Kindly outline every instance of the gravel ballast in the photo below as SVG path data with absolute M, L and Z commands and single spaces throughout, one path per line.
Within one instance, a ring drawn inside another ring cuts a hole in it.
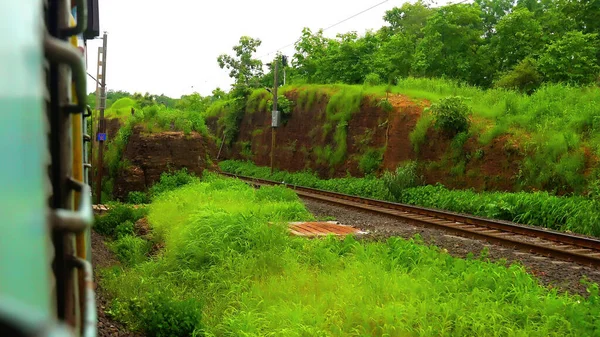
M 393 236 L 407 238 L 413 238 L 416 234 L 420 235 L 425 244 L 433 245 L 445 250 L 454 257 L 465 258 L 470 252 L 477 257 L 485 248 L 489 249 L 487 257 L 492 261 L 498 261 L 505 258 L 509 263 L 520 262 L 528 272 L 536 276 L 543 285 L 555 287 L 560 290 L 587 296 L 586 286 L 579 282 L 585 276 L 591 281 L 600 284 L 600 269 L 585 266 L 567 261 L 557 260 L 534 254 L 529 253 L 474 239 L 457 236 L 439 229 L 421 227 L 405 223 L 398 219 L 387 216 L 347 208 L 307 199 L 302 199 L 308 210 L 314 214 L 317 218 L 322 219 L 333 217 L 342 224 L 352 226 L 369 232 L 365 239 L 383 240 Z

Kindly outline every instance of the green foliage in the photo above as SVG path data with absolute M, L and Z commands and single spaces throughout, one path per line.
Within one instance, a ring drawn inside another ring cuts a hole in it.
M 407 189 L 419 186 L 423 184 L 423 178 L 417 174 L 417 163 L 413 161 L 408 161 L 398 166 L 394 172 L 386 171 L 382 178 L 385 185 L 393 197 L 397 200 L 401 200 L 403 196 L 403 192 Z
M 179 300 L 173 298 L 159 289 L 153 289 L 151 293 L 147 294 L 141 298 L 130 298 L 127 303 L 128 308 L 133 314 L 148 337 L 159 337 L 176 336 L 189 337 L 198 335 L 194 332 L 201 333 L 201 310 L 199 307 L 198 300 L 193 299 Z
M 377 105 L 375 105 L 383 110 L 383 111 L 388 113 L 393 111 L 393 106 L 389 100 L 387 99 L 380 99 L 377 103 Z
M 185 336 L 194 335 L 221 336 L 297 335 L 301 336 L 412 335 L 426 330 L 430 335 L 546 335 L 577 336 L 597 333 L 595 314 L 599 309 L 597 285 L 589 285 L 589 298 L 564 294 L 544 287 L 519 264 L 487 263 L 484 251 L 480 258 L 458 259 L 433 247 L 424 246 L 419 236 L 409 240 L 394 238 L 379 242 L 358 241 L 351 236 L 341 239 L 333 237 L 311 240 L 290 236 L 284 222 L 313 220 L 293 191 L 282 187 L 263 187 L 256 190 L 240 181 L 205 174 L 203 181 L 166 194 L 152 203 L 149 220 L 164 241 L 164 256 L 121 270 L 114 269 L 104 273 L 101 283 L 110 295 L 112 315 L 151 336 Z M 401 321 L 396 318 L 399 312 L 403 313 Z M 535 317 L 529 321 L 521 317 Z M 490 315 L 498 319 L 489 320 Z
M 280 181 L 288 183 L 377 199 L 386 200 L 440 209 L 537 226 L 589 235 L 600 236 L 600 202 L 581 196 L 556 196 L 546 192 L 524 193 L 485 192 L 479 193 L 468 190 L 449 190 L 441 185 L 431 186 L 417 186 L 423 183 L 417 172 L 416 162 L 409 162 L 401 166 L 393 173 L 385 173 L 382 180 L 370 177 L 321 180 L 310 172 L 292 173 L 276 171 L 272 176 L 268 167 L 259 167 L 247 162 L 226 161 L 218 163 L 222 171 Z
M 114 233 L 117 238 L 121 238 L 128 235 L 132 235 L 135 234 L 134 231 L 134 223 L 129 220 L 127 220 L 116 226 Z
M 451 3 L 441 6 L 433 6 L 432 2 L 419 1 L 413 4 L 409 3 L 386 11 L 384 18 L 387 24 L 376 31 L 367 31 L 361 36 L 356 32 L 340 33 L 334 38 L 325 37 L 322 30 L 315 32 L 305 27 L 295 45 L 296 50 L 290 78 L 293 83 L 337 83 L 375 85 L 379 83 L 394 83 L 409 76 L 451 79 L 486 88 L 498 82 L 506 83 L 507 71 L 513 78 L 536 77 L 534 73 L 525 73 L 515 67 L 529 57 L 539 63 L 541 72 L 549 82 L 564 81 L 579 84 L 593 83 L 598 74 L 600 48 L 596 35 L 600 30 L 597 2 L 593 1 L 574 1 L 552 0 L 539 1 L 521 0 L 477 0 L 473 3 Z
M 278 111 L 280 111 L 281 112 L 283 116 L 287 116 L 291 115 L 294 106 L 294 102 L 288 99 L 286 96 L 282 95 L 278 95 Z M 272 100 L 268 100 L 268 107 L 269 111 L 273 111 L 273 102 Z
M 450 136 L 453 136 L 461 132 L 467 131 L 469 127 L 469 116 L 471 113 L 470 108 L 461 97 L 455 97 L 447 97 L 431 105 L 431 112 L 435 120 L 434 126 Z
M 139 205 L 140 204 L 145 204 L 149 202 L 149 200 L 148 196 L 145 192 L 139 191 L 133 191 L 129 193 L 127 197 L 127 203 Z
M 123 97 L 114 102 L 109 108 L 105 110 L 105 118 L 109 119 L 116 118 L 121 119 L 119 120 L 125 121 L 131 117 L 131 108 L 137 107 L 137 102 L 133 99 L 129 97 Z
M 335 131 L 333 137 L 335 143 L 335 147 L 330 155 L 326 157 L 319 157 L 320 160 L 329 162 L 330 165 L 334 166 L 343 162 L 347 154 L 347 127 L 352 115 L 360 110 L 361 105 L 364 95 L 362 90 L 356 87 L 344 86 L 331 96 L 326 108 L 326 122 L 323 128 L 326 137 L 328 131 L 335 125 Z
M 127 205 L 116 203 L 109 205 L 110 209 L 107 213 L 99 216 L 95 216 L 94 226 L 93 227 L 96 232 L 109 237 L 115 237 L 119 234 L 125 233 L 129 231 L 129 224 L 121 225 L 126 222 L 134 223 L 146 215 L 147 210 L 143 208 L 136 209 Z
M 370 73 L 372 74 L 368 74 L 365 78 L 364 85 L 367 86 L 373 86 L 380 85 L 382 81 L 379 75 L 375 73 Z
M 266 89 L 259 89 L 253 90 L 248 99 L 246 105 L 246 112 L 251 114 L 257 112 L 265 112 L 266 108 L 267 100 L 272 96 Z
M 239 40 L 239 44 L 233 47 L 236 56 L 232 56 L 224 54 L 220 55 L 217 60 L 220 68 L 229 70 L 229 76 L 236 81 L 235 85 L 237 86 L 241 85 L 246 86 L 252 85 L 255 79 L 256 79 L 262 75 L 262 63 L 260 60 L 251 58 L 257 49 L 262 43 L 260 39 L 256 39 L 246 36 L 242 36 Z
M 240 150 L 241 155 L 247 159 L 252 159 L 253 155 L 251 147 L 251 142 L 242 142 L 241 145 L 241 152 Z
M 133 129 L 136 123 L 140 120 L 138 116 L 127 120 L 124 125 L 119 129 L 115 138 L 111 141 L 109 141 L 105 152 L 104 159 L 109 171 L 109 177 L 114 178 L 124 168 L 127 163 L 121 159 L 122 157 L 130 137 L 133 133 Z
M 497 80 L 494 87 L 516 90 L 530 95 L 542 84 L 542 75 L 537 71 L 535 62 L 531 59 L 525 59 L 525 60 L 516 65 L 513 69 L 505 74 Z
M 147 194 L 153 199 L 166 192 L 174 190 L 179 188 L 185 185 L 198 181 L 198 179 L 193 173 L 189 173 L 185 167 L 178 171 L 170 172 L 164 172 L 162 173 L 158 182 L 151 186 Z
M 555 82 L 565 82 L 577 84 L 588 84 L 596 81 L 600 69 L 597 56 L 599 52 L 597 34 L 585 34 L 581 32 L 568 32 L 563 37 L 548 45 L 539 60 L 539 67 L 541 71 L 548 80 Z
M 121 236 L 116 240 L 107 244 L 110 250 L 114 253 L 118 260 L 126 266 L 133 266 L 142 263 L 147 260 L 146 256 L 149 252 L 151 247 L 151 243 L 141 238 L 135 236 L 130 233 L 128 233 Z
M 275 170 L 271 176 L 269 167 L 259 167 L 250 162 L 227 160 L 219 162 L 219 167 L 226 172 L 284 182 L 288 184 L 311 187 L 327 190 L 332 190 L 347 194 L 356 195 L 362 195 L 370 198 L 379 199 L 385 199 L 389 198 L 389 191 L 384 185 L 382 180 L 372 176 L 361 178 L 352 177 L 322 180 L 314 173 L 306 171 L 303 172 L 291 173 L 284 171 Z
M 381 165 L 383 158 L 384 149 L 368 149 L 361 157 L 359 163 L 359 168 L 363 173 L 368 174 L 374 173 Z
M 208 130 L 206 126 L 204 116 L 205 110 L 195 110 L 200 103 L 184 102 L 177 105 L 189 110 L 180 110 L 176 108 L 171 108 L 161 105 L 154 105 L 146 107 L 141 111 L 136 113 L 139 122 L 145 126 L 145 131 L 151 132 L 170 131 L 182 131 L 187 135 L 194 131 L 204 136 L 208 136 Z
M 421 145 L 425 142 L 429 128 L 433 125 L 434 120 L 434 116 L 426 109 L 422 114 L 414 128 L 409 135 L 410 140 L 414 150 L 418 153 Z

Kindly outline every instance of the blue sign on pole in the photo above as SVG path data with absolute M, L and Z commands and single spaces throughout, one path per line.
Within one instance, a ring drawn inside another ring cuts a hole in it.
M 97 136 L 97 141 L 106 141 L 107 135 L 106 137 L 106 133 L 98 133 Z

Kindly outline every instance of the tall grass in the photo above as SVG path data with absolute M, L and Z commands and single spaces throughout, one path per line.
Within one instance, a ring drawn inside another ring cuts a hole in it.
M 393 92 L 405 94 L 413 97 L 436 101 L 448 96 L 457 95 L 468 99 L 467 104 L 473 109 L 473 115 L 489 121 L 491 127 L 479 135 L 479 139 L 482 144 L 488 144 L 497 136 L 507 133 L 515 137 L 527 157 L 521 166 L 520 186 L 555 191 L 573 191 L 581 194 L 588 186 L 588 179 L 586 175 L 582 153 L 586 148 L 590 148 L 596 155 L 600 155 L 600 139 L 597 132 L 600 119 L 600 87 L 573 87 L 561 84 L 545 84 L 530 96 L 516 92 L 502 89 L 483 90 L 453 81 L 440 79 L 427 79 L 405 78 L 399 80 L 397 86 L 393 87 Z M 421 127 L 429 120 L 425 120 L 416 126 L 413 144 L 417 149 L 422 137 Z
M 477 193 L 469 190 L 449 190 L 441 185 L 413 187 L 418 180 L 414 168 L 414 164 L 396 170 L 395 175 L 387 174 L 383 180 L 372 177 L 321 180 L 314 173 L 308 172 L 291 173 L 277 170 L 271 176 L 269 168 L 256 166 L 251 162 L 231 161 L 223 161 L 218 164 L 223 171 L 237 174 L 286 182 L 291 184 L 328 190 L 360 196 L 458 212 L 548 228 L 561 231 L 568 231 L 600 237 L 600 200 L 580 196 L 556 196 L 546 192 L 536 192 L 532 193 L 520 192 L 516 193 L 488 192 Z
M 421 245 L 419 240 L 390 239 L 385 242 L 360 242 L 350 236 L 342 240 L 331 237 L 320 240 L 309 240 L 290 236 L 282 222 L 292 220 L 307 220 L 312 218 L 292 191 L 279 187 L 268 187 L 255 190 L 240 181 L 204 174 L 204 181 L 164 194 L 150 205 L 149 220 L 155 233 L 165 244 L 162 255 L 126 268 L 115 268 L 102 271 L 102 285 L 112 300 L 109 309 L 111 315 L 150 336 L 265 336 L 442 336 L 471 335 L 576 336 L 596 334 L 600 332 L 595 320 L 600 308 L 597 285 L 589 285 L 590 296 L 586 299 L 543 288 L 519 265 L 506 266 L 475 258 L 465 259 L 454 258 L 434 248 Z

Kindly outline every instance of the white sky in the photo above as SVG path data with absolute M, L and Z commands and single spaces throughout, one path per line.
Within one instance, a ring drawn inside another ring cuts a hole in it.
M 305 0 L 301 1 L 281 0 L 168 0 L 100 0 L 100 30 L 108 32 L 106 89 L 167 95 L 176 98 L 195 91 L 208 96 L 214 88 L 220 87 L 226 91 L 230 89 L 231 81 L 226 70 L 218 67 L 217 58 L 222 53 L 233 54 L 232 48 L 243 34 L 263 40 L 255 56 L 261 56 L 294 42 L 299 38 L 303 27 L 310 27 L 314 32 L 321 28 L 325 28 L 379 3 L 384 0 Z M 363 34 L 367 29 L 377 29 L 384 25 L 383 16 L 387 10 L 415 0 L 389 0 L 383 4 L 325 32 L 326 36 L 333 37 L 338 33 L 353 31 Z M 88 41 L 88 72 L 95 77 L 98 48 L 102 40 Z M 95 91 L 95 82 L 88 77 L 88 92 Z M 294 46 L 281 50 L 285 55 L 293 56 Z M 265 64 L 273 59 L 274 53 L 261 59 Z M 438 6 L 451 1 L 439 0 Z

